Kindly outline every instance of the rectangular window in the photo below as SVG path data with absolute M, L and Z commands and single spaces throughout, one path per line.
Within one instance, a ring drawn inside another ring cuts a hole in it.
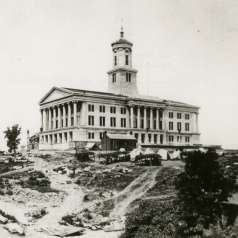
M 157 144 L 157 134 L 154 134 L 154 144 Z
M 110 126 L 112 127 L 116 127 L 116 118 L 115 117 L 111 117 L 110 120 Z
M 145 134 L 141 134 L 141 143 L 144 143 L 145 141 Z
M 88 104 L 88 111 L 90 112 L 94 112 L 94 105 L 92 104 Z
M 99 111 L 102 113 L 105 113 L 105 106 L 104 105 L 100 105 L 99 107 Z
M 127 55 L 125 55 L 125 65 L 129 65 L 129 56 Z
M 105 117 L 100 116 L 102 117 L 99 118 L 100 126 L 105 126 Z
M 185 131 L 189 131 L 189 126 L 190 128 L 189 124 L 190 123 L 185 123 Z
M 169 130 L 173 130 L 173 122 L 169 122 Z
M 101 140 L 103 139 L 104 133 L 102 132 L 101 131 L 99 135 Z
M 190 119 L 190 115 L 189 114 L 185 114 L 185 119 L 188 120 Z
M 173 118 L 173 112 L 169 112 L 169 118 Z
M 126 82 L 131 82 L 131 73 L 128 73 L 127 71 L 126 76 Z
M 116 74 L 114 72 L 112 75 L 112 82 L 115 83 L 116 81 Z
M 116 111 L 116 107 L 112 106 L 111 108 L 110 106 L 110 113 L 114 113 L 115 115 Z
M 148 134 L 148 140 L 150 144 L 151 142 L 151 134 Z
M 121 110 L 121 114 L 126 114 L 126 108 L 122 107 Z
M 190 137 L 188 136 L 185 137 L 185 142 L 188 143 L 190 142 Z
M 160 144 L 163 144 L 163 134 L 160 134 Z
M 94 132 L 88 132 L 88 139 L 94 139 Z
M 117 56 L 114 56 L 114 64 L 116 67 L 117 63 Z
M 126 126 L 126 118 L 121 118 L 121 127 L 125 128 Z
M 137 141 L 138 141 L 138 133 L 136 133 L 134 134 Z
M 169 138 L 169 142 L 173 142 L 174 140 L 174 136 L 170 135 Z
M 177 119 L 181 119 L 182 116 L 181 113 L 177 113 Z
M 93 126 L 94 126 L 94 116 L 89 115 L 88 118 L 88 125 Z
M 177 122 L 177 129 L 180 133 L 181 131 L 181 122 Z

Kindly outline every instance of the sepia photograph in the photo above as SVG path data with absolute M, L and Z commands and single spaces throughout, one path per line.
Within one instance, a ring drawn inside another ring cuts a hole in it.
M 238 238 L 238 138 L 238 90 L 238 0 L 34 0 L 0 0 L 0 157 L 0 238 L 52 238 L 56 237 L 95 238 Z

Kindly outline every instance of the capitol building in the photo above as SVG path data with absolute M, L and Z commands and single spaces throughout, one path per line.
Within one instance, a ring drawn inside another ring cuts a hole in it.
M 74 147 L 76 142 L 82 147 L 90 143 L 101 145 L 101 141 L 105 134 L 112 135 L 116 138 L 134 138 L 140 146 L 191 146 L 199 143 L 200 136 L 198 122 L 199 107 L 185 103 L 164 99 L 158 97 L 146 96 L 139 94 L 137 86 L 137 70 L 132 67 L 132 50 L 133 44 L 124 38 L 123 28 L 120 33 L 120 38 L 111 44 L 113 57 L 113 67 L 108 73 L 108 92 L 91 91 L 71 88 L 57 87 L 53 87 L 40 101 L 41 126 L 39 148 L 41 150 L 66 150 Z

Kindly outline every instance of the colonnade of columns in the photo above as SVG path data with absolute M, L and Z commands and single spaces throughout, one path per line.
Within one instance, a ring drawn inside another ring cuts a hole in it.
M 130 109 L 130 128 L 142 129 L 146 129 L 163 130 L 163 111 L 159 108 L 148 107 L 140 106 L 131 106 Z
M 79 120 L 78 119 L 78 102 L 74 101 L 75 102 L 70 102 L 48 107 L 46 108 L 41 109 L 41 117 L 42 115 L 41 122 L 42 126 L 41 126 L 43 131 L 52 130 L 62 128 L 66 128 L 74 126 L 77 126 Z

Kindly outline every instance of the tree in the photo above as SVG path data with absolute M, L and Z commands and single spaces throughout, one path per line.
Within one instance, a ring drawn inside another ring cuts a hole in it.
M 7 140 L 7 145 L 9 149 L 8 151 L 11 153 L 14 152 L 14 156 L 16 156 L 16 151 L 18 147 L 19 143 L 20 145 L 20 140 L 19 136 L 21 132 L 21 129 L 18 124 L 14 125 L 10 128 L 8 127 L 6 131 L 4 131 L 5 136 L 4 136 Z
M 190 237 L 194 235 L 201 235 L 204 228 L 208 229 L 210 224 L 221 224 L 222 212 L 222 202 L 227 201 L 234 191 L 236 187 L 236 176 L 223 168 L 219 163 L 217 154 L 210 151 L 206 153 L 199 152 L 190 153 L 185 160 L 185 170 L 178 177 L 176 183 L 176 187 L 178 191 L 178 203 L 180 210 L 179 214 L 181 222 L 178 231 L 181 237 Z

